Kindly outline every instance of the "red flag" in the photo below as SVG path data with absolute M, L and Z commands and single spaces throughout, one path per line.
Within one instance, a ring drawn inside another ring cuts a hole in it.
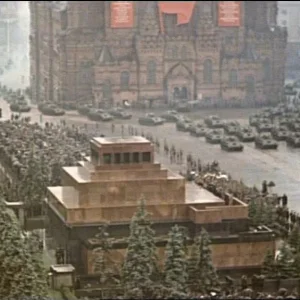
M 196 3 L 196 1 L 186 1 L 188 2 L 180 1 L 168 1 L 170 2 L 164 1 L 160 1 L 159 3 L 160 19 L 161 28 L 162 32 L 164 31 L 163 20 L 163 13 L 168 14 L 176 14 L 177 16 L 177 25 L 189 23 Z

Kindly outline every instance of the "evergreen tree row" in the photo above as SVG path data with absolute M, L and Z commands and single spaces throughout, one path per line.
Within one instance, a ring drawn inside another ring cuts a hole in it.
M 39 237 L 34 233 L 27 237 L 21 230 L 17 219 L 14 213 L 9 208 L 8 210 L 2 200 L 0 202 L 0 275 L 0 299 L 4 300 L 19 299 L 26 299 L 41 300 L 47 298 L 48 290 L 46 277 L 46 273 L 43 266 L 42 251 L 39 247 Z
M 178 299 L 188 298 L 191 292 L 196 292 L 205 293 L 219 286 L 217 274 L 212 262 L 210 246 L 210 239 L 208 234 L 203 228 L 200 234 L 196 238 L 189 254 L 187 246 L 187 232 L 186 228 L 176 225 L 172 227 L 168 235 L 168 241 L 165 250 L 165 257 L 163 266 L 160 266 L 157 254 L 157 249 L 155 243 L 155 232 L 151 227 L 151 223 L 143 201 L 132 219 L 130 226 L 130 233 L 127 250 L 122 268 L 121 280 L 120 284 L 124 290 L 124 297 L 127 299 L 163 298 Z M 108 254 L 111 248 L 106 230 L 106 226 L 100 228 L 99 234 L 95 236 L 97 237 L 99 246 L 94 251 L 95 254 L 94 269 L 102 279 L 101 282 L 107 282 L 112 274 L 105 260 L 105 255 Z

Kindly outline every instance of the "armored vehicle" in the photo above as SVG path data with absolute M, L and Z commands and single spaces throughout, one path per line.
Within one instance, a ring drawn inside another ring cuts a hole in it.
M 113 116 L 106 112 L 102 112 L 104 113 L 100 113 L 99 116 L 99 120 L 104 122 L 108 122 L 113 120 Z
M 95 121 L 99 121 L 101 120 L 100 115 L 101 114 L 105 113 L 104 112 L 104 110 L 100 109 L 90 109 L 88 113 L 87 112 L 87 117 L 91 120 Z
M 240 126 L 240 124 L 236 121 L 230 121 L 225 123 L 224 128 L 225 133 L 231 135 L 235 135 L 237 132 Z
M 289 118 L 285 117 L 279 117 L 278 122 L 279 125 L 282 126 L 287 126 L 289 122 Z
M 223 128 L 224 125 L 222 120 L 217 116 L 215 115 L 211 115 L 213 116 L 210 116 L 204 120 L 205 124 L 210 128 Z
M 40 107 L 40 112 L 41 110 L 42 114 L 50 116 L 63 116 L 65 113 L 66 112 L 62 109 L 58 107 L 54 104 L 46 104 Z
M 177 122 L 180 117 L 180 116 L 177 112 L 172 110 L 173 111 L 168 111 L 164 113 L 159 117 L 163 118 L 166 122 Z
M 178 131 L 187 132 L 189 131 L 192 125 L 191 123 L 183 119 L 180 119 L 176 124 L 176 128 Z
M 264 149 L 276 149 L 278 148 L 278 144 L 273 138 L 271 134 L 272 133 L 267 132 L 263 132 L 265 133 L 262 133 L 255 138 L 255 145 L 257 148 Z
M 249 125 L 251 126 L 255 126 L 259 123 L 258 122 L 261 118 L 260 114 L 254 114 L 250 116 L 249 119 Z
M 110 115 L 119 119 L 128 120 L 132 118 L 132 114 L 129 113 L 125 111 L 121 108 L 115 108 L 113 109 L 112 109 L 108 112 Z
M 195 123 L 197 124 L 192 124 L 189 129 L 190 135 L 192 136 L 201 137 L 205 136 L 205 135 L 207 131 L 207 127 L 205 127 L 205 125 L 201 123 Z
M 243 151 L 244 147 L 240 142 L 237 137 L 233 136 L 225 136 L 221 141 L 220 146 L 221 144 L 221 149 L 227 151 L 236 151 L 238 152 Z
M 31 108 L 30 106 L 29 106 L 25 103 L 12 103 L 10 106 L 10 110 L 13 112 L 20 112 L 18 113 L 26 112 L 30 112 Z
M 264 132 L 271 132 L 272 128 L 273 128 L 273 124 L 267 119 L 260 119 L 255 127 L 256 127 L 256 128 L 259 133 Z
M 274 127 L 271 132 L 274 139 L 278 141 L 281 141 L 286 140 L 289 135 L 289 131 L 287 127 L 280 125 L 282 126 Z
M 150 113 L 148 115 L 147 113 L 144 117 L 140 117 L 138 120 L 138 121 L 140 125 L 149 126 L 156 126 L 163 125 L 164 123 L 164 119 L 160 118 L 161 117 L 156 117 L 154 114 Z
M 286 138 L 286 142 L 288 146 L 296 148 L 300 148 L 300 132 L 292 132 L 294 133 L 290 133 L 290 135 Z
M 288 121 L 290 122 L 287 124 L 288 129 L 289 129 L 294 132 L 300 132 L 300 119 L 298 118 L 292 118 Z
M 207 142 L 212 144 L 216 144 L 220 143 L 223 136 L 223 130 L 217 129 L 213 129 L 209 131 L 205 134 L 205 137 Z
M 79 114 L 84 115 L 88 115 L 89 112 L 91 112 L 89 111 L 93 109 L 93 105 L 91 104 L 86 104 L 84 105 L 80 105 L 77 110 L 78 110 Z
M 251 127 L 242 127 L 237 131 L 236 135 L 239 139 L 240 141 L 245 142 L 254 142 L 255 138 L 255 133 L 254 135 L 253 131 Z

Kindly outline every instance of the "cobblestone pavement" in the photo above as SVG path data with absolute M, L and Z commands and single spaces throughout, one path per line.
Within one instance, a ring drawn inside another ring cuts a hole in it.
M 280 193 L 287 193 L 290 207 L 300 212 L 300 190 L 299 186 L 300 180 L 300 149 L 291 149 L 286 147 L 285 142 L 281 142 L 277 151 L 271 150 L 266 151 L 255 149 L 253 143 L 249 144 L 244 144 L 244 151 L 240 153 L 230 153 L 222 151 L 219 145 L 213 145 L 207 144 L 203 138 L 198 138 L 192 137 L 187 133 L 177 132 L 174 124 L 168 123 L 162 126 L 154 127 L 139 126 L 137 122 L 138 117 L 143 112 L 134 112 L 134 117 L 129 121 L 123 121 L 117 120 L 113 122 L 116 126 L 116 130 L 114 134 L 111 133 L 111 123 L 100 123 L 99 130 L 99 135 L 102 133 L 108 135 L 121 135 L 120 130 L 122 124 L 124 124 L 125 130 L 125 134 L 129 134 L 126 129 L 128 125 L 134 126 L 139 132 L 151 133 L 153 137 L 157 137 L 162 145 L 165 138 L 171 146 L 172 143 L 177 149 L 182 149 L 185 154 L 191 153 L 195 158 L 199 158 L 204 162 L 215 160 L 219 161 L 221 168 L 227 171 L 236 179 L 241 179 L 247 184 L 260 186 L 263 180 L 271 180 L 275 182 L 276 186 L 274 190 Z M 87 118 L 80 116 L 75 112 L 68 112 L 64 117 L 53 117 L 43 116 L 43 121 L 58 122 L 63 119 L 69 124 L 81 125 L 85 123 L 94 126 L 95 122 L 87 120 Z M 249 115 L 253 110 L 223 110 L 218 113 L 222 117 L 228 119 L 237 118 L 241 123 L 246 123 Z M 158 159 L 163 165 L 167 165 L 174 171 L 178 172 L 184 167 L 179 165 L 170 165 L 169 159 L 160 154 Z M 23 114 L 31 116 L 33 122 L 40 122 L 40 114 L 35 107 L 29 114 Z M 3 110 L 3 119 L 10 118 L 10 114 L 9 109 L 6 103 L 0 101 L 0 106 Z M 199 113 L 200 117 L 218 112 L 217 111 L 205 111 Z M 195 117 L 195 112 L 192 117 Z

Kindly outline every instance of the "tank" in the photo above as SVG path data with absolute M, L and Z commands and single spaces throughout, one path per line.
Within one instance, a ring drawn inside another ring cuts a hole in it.
M 104 110 L 102 109 L 90 109 L 87 115 L 87 117 L 91 120 L 96 121 L 100 121 L 101 119 L 100 115 L 104 113 Z
M 300 148 L 300 132 L 293 132 L 295 133 L 290 133 L 290 135 L 286 138 L 286 142 L 288 146 L 296 148 Z
M 273 138 L 270 132 L 265 132 L 260 134 L 255 138 L 255 146 L 258 148 L 267 150 L 268 149 L 276 149 L 278 148 L 278 144 Z
M 282 126 L 287 126 L 289 122 L 289 118 L 285 117 L 281 117 L 283 116 L 279 117 L 278 122 L 279 125 Z
M 191 136 L 200 137 L 204 137 L 207 131 L 207 128 L 204 124 L 200 123 L 195 123 L 190 126 L 189 131 Z
M 149 126 L 156 126 L 163 125 L 164 123 L 164 119 L 160 118 L 161 117 L 156 117 L 154 114 L 150 113 L 148 115 L 147 113 L 144 117 L 140 117 L 138 120 L 138 121 L 140 125 Z
M 10 110 L 13 112 L 20 112 L 18 113 L 26 112 L 30 112 L 31 108 L 30 106 L 25 103 L 12 103 L 10 106 Z
M 236 121 L 229 121 L 224 124 L 224 132 L 229 135 L 235 135 L 237 132 L 240 126 L 240 124 Z
M 179 119 L 181 120 L 177 121 L 176 126 L 177 131 L 187 132 L 191 130 L 190 129 L 192 126 L 193 125 L 189 122 L 183 119 Z
M 207 142 L 212 144 L 216 144 L 220 143 L 223 137 L 223 130 L 219 129 L 211 129 L 213 130 L 209 130 L 205 135 L 206 140 Z
M 256 126 L 255 126 L 257 130 L 259 133 L 266 132 L 271 132 L 271 131 L 273 128 L 273 124 L 268 119 L 264 118 L 265 119 L 259 119 Z
M 221 144 L 221 149 L 226 151 L 239 152 L 243 151 L 244 147 L 241 143 L 237 137 L 233 136 L 225 136 L 221 141 L 220 146 Z
M 106 112 L 102 112 L 104 113 L 100 113 L 99 116 L 100 121 L 107 122 L 111 121 L 113 120 L 113 116 Z
M 114 117 L 118 119 L 127 120 L 128 120 L 132 118 L 132 114 L 129 113 L 125 111 L 121 108 L 119 107 L 115 107 L 117 108 L 114 108 L 108 111 L 109 114 Z
M 84 115 L 88 115 L 88 113 L 89 113 L 92 108 L 93 110 L 93 105 L 91 104 L 86 104 L 84 105 L 80 105 L 77 110 L 80 113 L 78 114 Z
M 249 125 L 252 126 L 256 126 L 258 123 L 259 119 L 261 119 L 261 116 L 258 114 L 254 114 L 250 116 L 249 119 Z
M 255 135 L 252 129 L 253 128 L 246 126 L 248 127 L 242 127 L 237 131 L 236 135 L 242 143 L 243 142 L 254 142 L 255 138 Z
M 289 131 L 287 127 L 282 125 L 279 126 L 275 127 L 274 127 L 271 132 L 274 139 L 278 141 L 281 141 L 286 140 L 289 135 Z
M 217 116 L 215 115 L 211 115 L 213 116 L 206 117 L 204 121 L 206 125 L 210 128 L 223 128 L 224 125 L 222 120 Z
M 288 129 L 294 132 L 300 132 L 300 118 L 291 118 L 288 123 L 287 125 Z
M 168 111 L 164 113 L 159 117 L 163 118 L 166 122 L 177 122 L 180 117 L 180 115 L 176 112 L 178 111 L 171 110 L 173 111 Z

